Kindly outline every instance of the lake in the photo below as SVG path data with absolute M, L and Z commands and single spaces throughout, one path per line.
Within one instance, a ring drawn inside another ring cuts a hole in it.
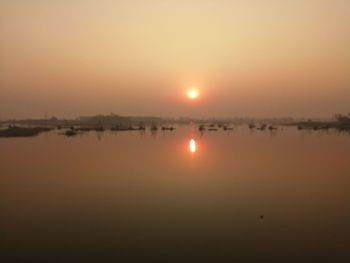
M 237 262 L 350 262 L 350 134 L 323 131 L 317 132 L 299 131 L 294 127 L 281 127 L 276 131 L 251 131 L 245 126 L 238 126 L 232 131 L 205 132 L 201 135 L 193 125 L 178 126 L 176 131 L 136 132 L 89 132 L 69 138 L 61 135 L 57 130 L 29 138 L 0 138 L 0 262 Z

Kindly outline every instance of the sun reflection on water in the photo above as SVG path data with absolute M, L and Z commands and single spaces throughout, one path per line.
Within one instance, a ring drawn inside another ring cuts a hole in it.
M 197 151 L 197 147 L 196 142 L 194 139 L 191 139 L 189 143 L 189 150 L 191 153 L 195 153 Z

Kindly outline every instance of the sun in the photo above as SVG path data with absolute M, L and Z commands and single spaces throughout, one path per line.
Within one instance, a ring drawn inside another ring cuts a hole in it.
M 187 92 L 187 97 L 192 100 L 194 100 L 198 98 L 200 94 L 198 88 L 194 87 L 192 87 L 188 89 Z

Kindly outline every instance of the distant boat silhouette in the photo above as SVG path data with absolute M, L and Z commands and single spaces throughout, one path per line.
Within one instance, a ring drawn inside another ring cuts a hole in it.
M 155 125 L 152 125 L 150 130 L 153 131 L 157 131 L 158 129 L 159 128 Z
M 261 126 L 257 128 L 257 130 L 264 131 L 266 129 L 267 125 L 266 124 L 262 124 Z
M 171 126 L 172 127 L 168 127 L 164 126 L 162 128 L 163 131 L 171 131 L 175 130 L 175 128 Z
M 132 126 L 127 127 L 123 126 L 115 126 L 110 129 L 113 131 L 144 131 L 145 129 L 145 127 L 143 126 L 134 127 Z
M 198 129 L 200 131 L 205 131 L 205 126 L 204 125 L 200 125 Z
M 71 137 L 77 135 L 78 134 L 76 130 L 72 129 L 68 130 L 65 132 L 65 134 L 67 137 Z

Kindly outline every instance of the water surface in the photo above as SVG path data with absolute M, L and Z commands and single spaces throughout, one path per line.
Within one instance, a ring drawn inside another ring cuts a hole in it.
M 0 161 L 1 257 L 7 262 L 123 262 L 127 261 L 188 262 L 196 261 L 225 262 L 235 260 L 239 262 L 269 261 L 284 262 L 310 261 L 335 262 L 350 260 L 350 190 L 350 135 L 333 132 L 313 132 L 297 131 L 294 127 L 282 128 L 276 132 L 251 131 L 242 125 L 233 131 L 206 132 L 200 135 L 193 126 L 180 126 L 175 132 L 166 132 L 89 132 L 69 139 L 54 131 L 31 138 L 0 138 Z

